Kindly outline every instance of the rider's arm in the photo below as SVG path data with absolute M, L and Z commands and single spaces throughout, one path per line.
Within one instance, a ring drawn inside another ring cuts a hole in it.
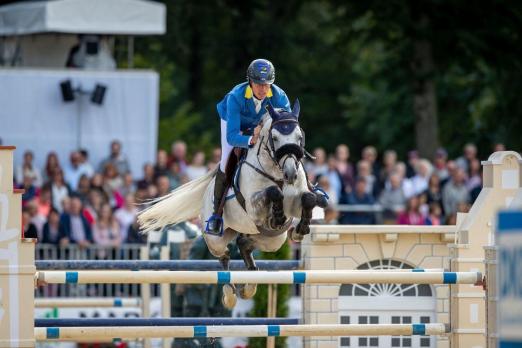
M 246 136 L 241 134 L 240 109 L 239 104 L 235 98 L 229 97 L 227 101 L 227 132 L 226 137 L 229 144 L 236 147 L 248 148 L 251 136 Z

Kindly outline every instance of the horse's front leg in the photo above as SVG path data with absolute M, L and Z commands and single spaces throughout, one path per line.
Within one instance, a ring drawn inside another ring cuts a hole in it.
M 312 212 L 314 207 L 318 205 L 317 198 L 317 194 L 310 192 L 303 192 L 301 195 L 301 218 L 298 224 L 295 228 L 295 234 L 292 235 L 292 239 L 297 240 L 302 240 L 303 236 L 310 233 L 310 225 L 312 218 Z
M 269 219 L 269 224 L 272 229 L 277 229 L 284 225 L 286 220 L 283 203 L 284 199 L 284 195 L 281 189 L 278 186 L 275 185 L 268 187 L 265 191 L 268 201 L 272 203 L 272 207 L 271 216 Z
M 258 225 L 268 225 L 269 228 L 273 229 L 277 229 L 284 225 L 286 220 L 283 203 L 284 199 L 283 191 L 277 186 L 273 185 L 263 190 L 259 191 L 253 195 L 251 202 L 252 209 L 249 214 L 257 226 Z

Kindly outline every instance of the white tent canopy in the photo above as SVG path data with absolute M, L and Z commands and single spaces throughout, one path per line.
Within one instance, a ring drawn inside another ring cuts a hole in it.
M 63 33 L 121 35 L 143 35 L 164 34 L 166 29 L 166 10 L 164 4 L 156 2 L 140 0 L 53 0 L 49 1 L 34 1 L 11 4 L 0 7 L 0 36 L 22 35 L 53 32 Z

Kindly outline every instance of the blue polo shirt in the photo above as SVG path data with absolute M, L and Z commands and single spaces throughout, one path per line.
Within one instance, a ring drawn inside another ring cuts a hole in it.
M 289 112 L 291 111 L 288 98 L 283 90 L 274 84 L 272 84 L 267 96 L 263 101 L 260 111 L 256 113 L 255 108 L 253 92 L 247 81 L 234 87 L 217 105 L 217 110 L 221 119 L 227 122 L 227 132 L 226 137 L 229 144 L 235 147 L 239 147 L 248 148 L 248 144 L 250 136 L 245 134 L 251 134 L 252 130 L 258 125 L 262 117 L 266 112 L 266 107 L 269 103 L 275 108 L 282 108 Z

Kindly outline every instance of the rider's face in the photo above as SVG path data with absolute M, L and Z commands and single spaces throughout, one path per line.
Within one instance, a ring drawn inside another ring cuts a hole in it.
M 252 90 L 254 95 L 256 98 L 261 100 L 265 98 L 267 95 L 270 89 L 270 84 L 259 84 L 252 82 L 251 85 Z

